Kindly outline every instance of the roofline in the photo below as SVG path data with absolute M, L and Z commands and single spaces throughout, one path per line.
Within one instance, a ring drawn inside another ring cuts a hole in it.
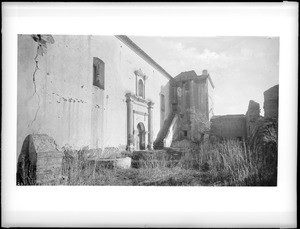
M 169 79 L 173 79 L 173 77 L 164 69 L 155 61 L 146 53 L 136 44 L 128 37 L 125 35 L 115 35 L 116 39 L 117 38 L 125 44 L 141 57 L 155 68 L 160 72 L 166 77 Z
M 186 78 L 187 82 L 189 80 L 198 79 L 196 78 L 201 79 L 207 79 L 207 77 L 212 87 L 212 88 L 216 88 L 215 87 L 212 80 L 210 76 L 210 74 L 198 75 L 196 74 L 195 70 L 190 70 L 192 71 L 187 71 L 179 73 L 179 74 L 172 79 L 179 81 L 180 81 L 180 78 L 176 78 L 178 77 L 182 74 L 191 72 L 195 72 L 196 75 L 194 76 L 190 76 L 187 80 Z

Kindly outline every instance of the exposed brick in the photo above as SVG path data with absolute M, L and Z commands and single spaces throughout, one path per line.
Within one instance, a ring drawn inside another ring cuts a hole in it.
M 61 175 L 62 160 L 63 156 L 57 149 L 54 139 L 44 134 L 31 134 L 33 135 L 28 135 L 24 141 L 22 149 L 18 161 L 17 184 L 24 185 L 56 185 L 60 183 Z

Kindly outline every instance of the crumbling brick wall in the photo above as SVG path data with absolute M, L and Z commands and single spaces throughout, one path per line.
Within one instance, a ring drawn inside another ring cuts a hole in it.
M 213 116 L 211 120 L 211 135 L 222 138 L 233 139 L 240 139 L 238 140 L 244 139 L 247 137 L 246 128 L 246 116 L 241 114 L 242 115 L 229 115 L 217 116 Z
M 259 103 L 256 102 L 252 100 L 249 101 L 248 109 L 246 113 L 247 132 L 247 134 L 248 138 L 249 137 L 255 127 L 257 121 L 259 120 L 260 116 L 260 107 Z
M 279 90 L 279 85 L 276 85 L 272 87 L 264 92 L 264 117 L 267 118 L 278 118 L 278 108 Z

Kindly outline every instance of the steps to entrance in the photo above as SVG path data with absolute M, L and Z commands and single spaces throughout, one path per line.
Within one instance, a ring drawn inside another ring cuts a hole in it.
M 181 158 L 184 154 L 180 152 L 170 148 L 164 148 L 163 150 L 139 151 L 134 151 L 131 156 L 132 160 L 131 165 L 134 168 L 146 168 L 165 167 L 169 167 L 176 166 L 179 162 Z
M 131 163 L 132 159 L 130 157 L 126 157 L 124 158 L 106 159 L 87 159 L 87 164 L 88 162 L 89 166 L 96 166 L 96 171 L 99 169 L 112 169 L 116 168 L 121 169 L 128 169 L 131 167 Z

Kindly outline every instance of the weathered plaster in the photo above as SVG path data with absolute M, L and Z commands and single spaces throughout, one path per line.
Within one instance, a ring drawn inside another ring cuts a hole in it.
M 127 142 L 127 124 L 125 95 L 127 92 L 136 93 L 135 71 L 140 69 L 147 77 L 145 84 L 145 99 L 153 101 L 153 138 L 155 138 L 160 128 L 160 93 L 165 94 L 166 104 L 166 119 L 170 111 L 169 102 L 169 88 L 168 84 L 169 78 L 163 74 L 142 58 L 116 37 L 104 36 L 71 36 L 53 35 L 55 43 L 47 47 L 47 54 L 37 57 L 38 65 L 37 71 L 35 59 L 37 43 L 28 35 L 18 35 L 18 123 L 17 153 L 20 153 L 22 143 L 28 134 L 47 134 L 55 139 L 59 147 L 68 145 L 75 149 L 87 146 L 91 148 L 102 148 L 114 146 L 124 148 Z M 93 57 L 99 57 L 105 64 L 105 91 L 93 85 L 93 74 L 92 69 Z M 33 82 L 33 73 L 35 77 L 36 91 Z M 147 116 L 143 123 L 147 124 Z

